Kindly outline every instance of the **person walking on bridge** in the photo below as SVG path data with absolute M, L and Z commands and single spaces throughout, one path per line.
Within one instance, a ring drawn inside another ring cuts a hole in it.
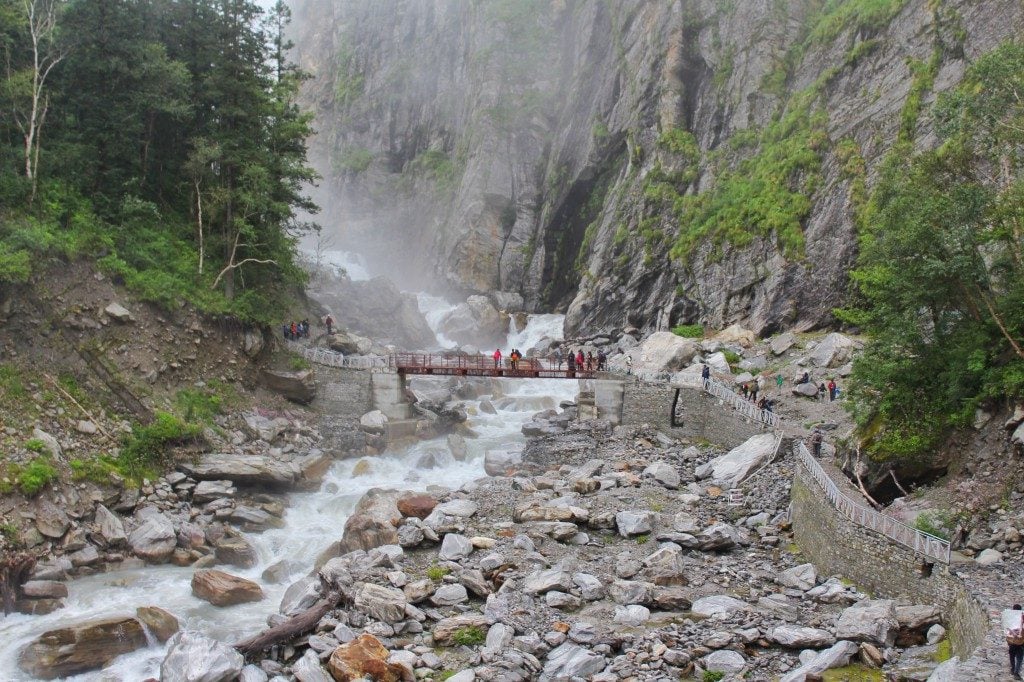
M 582 349 L 580 349 L 577 354 L 576 359 L 577 368 L 581 371 L 583 371 L 585 367 L 585 358 L 584 353 Z
M 567 367 L 571 377 L 571 373 L 575 372 L 576 366 L 575 355 L 570 351 L 567 357 Z
M 497 369 L 500 367 L 502 355 L 500 349 L 496 349 L 493 355 L 494 364 L 494 368 Z
M 563 356 L 561 348 L 556 348 L 554 355 L 554 359 L 556 364 L 556 369 L 560 371 L 563 361 Z

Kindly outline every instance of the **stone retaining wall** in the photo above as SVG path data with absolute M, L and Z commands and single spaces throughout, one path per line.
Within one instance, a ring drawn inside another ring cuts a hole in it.
M 624 391 L 621 423 L 627 425 L 649 424 L 671 436 L 692 441 L 706 440 L 728 448 L 736 447 L 752 436 L 770 429 L 758 421 L 744 417 L 720 400 L 696 387 L 681 387 L 676 401 L 676 388 L 665 384 L 654 384 L 627 382 Z M 672 423 L 672 408 L 675 399 L 675 424 Z
M 941 564 L 927 564 L 911 550 L 848 520 L 826 500 L 822 490 L 802 466 L 798 465 L 791 490 L 791 518 L 796 541 L 803 555 L 825 575 L 839 575 L 853 581 L 859 588 L 877 597 L 903 599 L 915 603 L 935 604 L 943 610 L 946 626 L 950 631 L 954 654 L 963 659 L 968 658 L 983 641 L 991 628 L 989 615 L 960 578 L 950 572 L 949 567 Z

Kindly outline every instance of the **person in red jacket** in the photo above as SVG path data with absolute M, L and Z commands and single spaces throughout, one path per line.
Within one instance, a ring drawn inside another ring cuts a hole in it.
M 493 355 L 495 369 L 498 369 L 500 367 L 502 355 L 500 349 L 496 349 Z

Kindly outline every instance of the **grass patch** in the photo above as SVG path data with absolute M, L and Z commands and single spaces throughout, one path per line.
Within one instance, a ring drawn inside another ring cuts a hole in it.
M 642 545 L 647 544 L 650 539 L 650 534 L 642 534 L 635 537 L 636 544 Z
M 112 483 L 112 476 L 120 473 L 116 460 L 108 455 L 101 455 L 95 458 L 81 459 L 73 459 L 69 461 L 72 480 L 77 481 L 86 480 L 105 485 Z
M 475 626 L 469 626 L 458 629 L 453 636 L 453 642 L 458 645 L 463 646 L 477 646 L 484 643 L 486 635 L 482 628 Z
M 207 389 L 184 389 L 177 392 L 175 399 L 175 406 L 187 422 L 203 422 L 208 423 L 212 421 L 214 417 L 223 413 L 223 399 L 217 394 Z
M 704 335 L 704 328 L 702 324 L 691 324 L 687 325 L 680 325 L 673 328 L 672 332 L 680 337 L 689 338 L 702 338 Z
M 938 663 L 942 663 L 948 660 L 952 657 L 952 644 L 950 639 L 947 637 L 939 642 L 938 642 L 934 656 L 934 660 Z
M 707 670 L 703 672 L 702 682 L 718 682 L 724 678 L 725 673 L 721 671 L 713 671 Z
M 726 360 L 730 366 L 737 365 L 742 359 L 740 355 L 734 351 L 727 349 L 723 349 L 722 352 Z
M 125 437 L 120 453 L 117 458 L 117 467 L 124 475 L 134 480 L 154 476 L 158 466 L 164 464 L 172 447 L 195 441 L 201 435 L 201 427 L 186 422 L 179 417 L 167 412 L 157 412 L 153 422 L 144 426 L 135 425 L 129 435 Z
M 41 439 L 35 438 L 27 440 L 24 446 L 27 450 L 40 454 L 44 453 L 46 449 L 45 443 Z
M 427 568 L 426 574 L 429 579 L 435 582 L 441 581 L 451 571 L 447 568 L 434 564 Z
M 8 545 L 16 547 L 20 545 L 19 534 L 17 526 L 9 522 L 0 524 L 0 536 L 2 536 Z
M 913 527 L 918 530 L 933 536 L 946 540 L 950 539 L 951 532 L 955 522 L 954 516 L 947 511 L 941 510 L 923 512 L 917 516 L 914 522 Z
M 443 670 L 437 675 L 437 679 L 442 681 L 447 680 L 457 674 L 457 671 L 451 670 Z
M 48 484 L 57 479 L 58 474 L 49 457 L 39 455 L 25 465 L 17 464 L 9 464 L 7 471 L 8 477 L 12 480 L 15 486 L 25 495 L 30 497 L 36 495 Z
M 886 678 L 884 674 L 881 670 L 872 668 L 859 664 L 855 664 L 824 671 L 822 678 L 823 682 L 884 682 Z
M 310 369 L 312 366 L 309 361 L 303 357 L 295 355 L 291 357 L 288 362 L 290 369 L 294 371 L 302 371 Z

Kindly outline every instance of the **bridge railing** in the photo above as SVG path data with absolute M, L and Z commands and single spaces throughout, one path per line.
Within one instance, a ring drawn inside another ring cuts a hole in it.
M 874 531 L 925 556 L 947 564 L 950 562 L 951 545 L 945 540 L 911 527 L 890 516 L 884 515 L 857 502 L 841 491 L 821 465 L 813 457 L 802 440 L 798 440 L 794 446 L 796 456 L 811 476 L 823 490 L 827 499 L 841 514 L 854 523 Z
M 292 341 L 286 341 L 287 348 L 292 352 L 315 364 L 326 366 L 342 368 L 365 369 L 384 367 L 388 366 L 388 358 L 381 356 L 346 356 L 342 353 L 325 348 L 311 347 Z

